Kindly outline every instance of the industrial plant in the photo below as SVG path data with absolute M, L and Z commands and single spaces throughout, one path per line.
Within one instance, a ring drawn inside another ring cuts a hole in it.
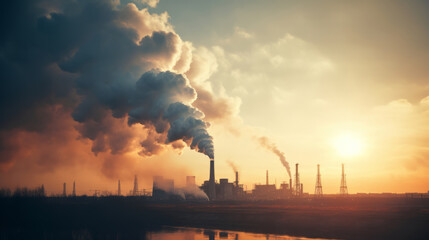
M 295 175 L 286 182 L 282 182 L 278 185 L 274 183 L 270 183 L 268 170 L 265 171 L 265 184 L 254 184 L 252 189 L 248 190 L 239 180 L 240 173 L 233 163 L 228 163 L 233 167 L 235 179 L 231 180 L 227 178 L 220 178 L 216 181 L 215 174 L 215 167 L 214 160 L 210 160 L 209 179 L 204 181 L 201 185 L 197 184 L 195 176 L 186 176 L 186 186 L 176 186 L 174 179 L 166 178 L 162 176 L 153 176 L 153 184 L 151 189 L 143 189 L 139 188 L 138 176 L 134 175 L 133 188 L 126 194 L 122 194 L 121 181 L 117 181 L 117 192 L 113 192 L 96 189 L 89 190 L 94 197 L 122 196 L 137 197 L 143 197 L 147 199 L 166 201 L 176 200 L 181 201 L 185 200 L 192 201 L 249 201 L 272 200 L 293 199 L 313 197 L 311 198 L 334 197 L 349 197 L 344 164 L 341 165 L 341 179 L 338 194 L 323 194 L 322 177 L 319 164 L 317 164 L 316 179 L 314 187 L 314 193 L 304 192 L 304 185 L 300 179 L 299 164 L 295 163 Z M 419 198 L 429 198 L 429 192 L 427 193 L 414 193 L 396 194 L 382 193 L 378 194 L 370 193 L 359 193 L 352 195 L 356 197 L 396 197 Z M 67 194 L 67 183 L 63 182 L 62 193 L 51 196 L 63 197 L 77 197 L 76 182 L 73 180 L 71 194 Z M 43 184 L 42 186 L 43 194 L 38 190 L 36 196 L 46 196 Z M 12 195 L 11 191 L 2 191 L 2 195 Z M 32 193 L 31 189 L 25 192 Z M 22 195 L 22 191 L 18 193 Z

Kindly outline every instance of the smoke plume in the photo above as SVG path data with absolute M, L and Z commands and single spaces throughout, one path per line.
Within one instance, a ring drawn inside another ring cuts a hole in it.
M 213 139 L 208 130 L 210 124 L 206 121 L 212 121 L 196 103 L 200 91 L 193 84 L 186 72 L 190 71 L 194 53 L 192 43 L 183 41 L 169 22 L 168 13 L 153 13 L 146 6 L 156 7 L 156 1 L 142 1 L 147 4 L 135 4 L 130 1 L 90 0 L 22 0 L 5 2 L 0 10 L 1 35 L 0 40 L 0 77 L 3 83 L 0 92 L 0 181 L 13 186 L 17 184 L 26 185 L 36 181 L 53 182 L 57 177 L 77 176 L 75 169 L 86 168 L 86 173 L 78 175 L 88 180 L 121 178 L 125 181 L 136 171 L 149 178 L 155 174 L 183 174 L 185 168 L 172 160 L 174 155 L 165 153 L 159 163 L 159 155 L 168 150 L 180 152 L 187 146 L 214 159 Z M 203 60 L 193 64 L 194 71 L 205 64 Z M 8 181 L 20 175 L 20 180 Z
M 231 167 L 234 172 L 234 173 L 238 171 L 238 169 L 234 162 L 230 161 L 232 160 L 227 160 L 228 165 Z
M 259 137 L 258 140 L 261 146 L 265 147 L 266 149 L 271 151 L 279 157 L 279 159 L 288 172 L 289 178 L 291 178 L 291 175 L 289 163 L 286 161 L 285 154 L 279 150 L 275 144 L 270 141 L 267 137 L 263 136 L 264 137 Z

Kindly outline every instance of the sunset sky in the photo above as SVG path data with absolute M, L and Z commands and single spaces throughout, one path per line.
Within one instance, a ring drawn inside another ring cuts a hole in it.
M 70 187 L 75 180 L 79 194 L 90 194 L 93 189 L 115 191 L 120 178 L 124 193 L 131 190 L 135 173 L 139 178 L 139 187 L 150 189 L 155 175 L 174 178 L 178 185 L 183 184 L 187 175 L 195 175 L 198 184 L 209 178 L 209 157 L 213 141 L 217 179 L 235 177 L 228 162 L 233 162 L 240 171 L 240 180 L 250 191 L 255 183 L 265 183 L 265 170 L 270 172 L 270 182 L 279 184 L 290 178 L 276 154 L 271 151 L 274 146 L 284 154 L 295 175 L 295 164 L 299 163 L 304 192 L 314 193 L 317 165 L 320 164 L 324 193 L 338 193 L 341 179 L 341 163 L 345 164 L 349 193 L 366 192 L 427 192 L 429 187 L 429 5 L 423 1 L 255 1 L 146 0 L 126 1 L 79 0 L 72 1 L 31 0 L 7 2 L 1 9 L 0 74 L 2 83 L 0 102 L 0 187 L 35 186 L 44 184 L 49 194 L 61 193 L 63 181 Z M 192 149 L 196 138 L 200 139 L 196 145 L 204 154 Z

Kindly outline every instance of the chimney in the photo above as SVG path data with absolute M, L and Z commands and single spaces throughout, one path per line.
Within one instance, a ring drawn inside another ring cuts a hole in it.
M 138 182 L 137 175 L 135 175 L 134 184 L 133 192 L 133 196 L 137 196 L 138 194 Z
M 293 188 L 292 183 L 292 178 L 290 178 L 289 185 L 289 186 L 291 193 Z
M 73 189 L 72 196 L 75 197 L 76 195 L 75 180 L 73 183 Z
M 266 170 L 266 185 L 269 185 L 269 179 L 268 170 Z
M 209 188 L 209 198 L 210 200 L 214 200 L 216 198 L 215 179 L 214 163 L 214 159 L 211 159 L 210 162 L 210 171 Z
M 238 171 L 235 172 L 236 181 L 235 182 L 237 188 L 239 184 L 239 175 Z
M 301 192 L 300 188 L 301 186 L 299 177 L 298 166 L 298 162 L 296 165 L 296 173 L 295 178 L 296 176 L 295 183 L 295 192 L 297 196 L 299 196 Z
M 303 194 L 303 184 L 301 182 L 301 186 L 300 191 L 302 192 L 300 192 L 302 196 Z
M 121 194 L 121 189 L 120 180 L 118 180 L 118 196 L 122 195 Z
M 66 183 L 63 183 L 63 195 L 65 198 L 66 194 Z

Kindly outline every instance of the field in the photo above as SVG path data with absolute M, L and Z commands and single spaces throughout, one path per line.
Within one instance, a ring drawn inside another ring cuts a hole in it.
M 110 236 L 124 236 L 123 239 L 144 239 L 144 233 L 147 229 L 152 231 L 164 226 L 180 226 L 278 234 L 297 236 L 325 238 L 350 239 L 429 239 L 429 199 L 380 198 L 296 199 L 278 201 L 248 202 L 157 202 L 137 197 L 113 197 L 97 198 L 87 197 L 65 198 L 4 198 L 0 199 L 1 225 L 1 239 L 78 239 L 75 234 L 84 231 L 91 233 L 92 238 L 101 239 L 110 239 Z

